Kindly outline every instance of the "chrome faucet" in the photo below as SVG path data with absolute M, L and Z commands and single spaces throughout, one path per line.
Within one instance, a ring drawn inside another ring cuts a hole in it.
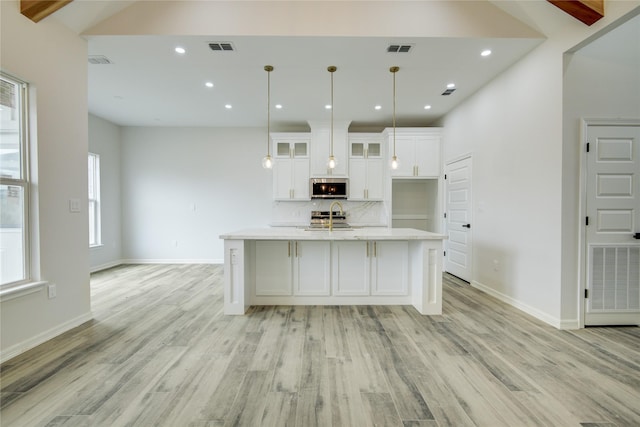
M 340 209 L 340 214 L 342 215 L 344 214 L 342 205 L 339 201 L 335 200 L 337 201 L 332 202 L 329 209 L 329 231 L 333 231 L 333 209 L 334 205 L 338 205 Z

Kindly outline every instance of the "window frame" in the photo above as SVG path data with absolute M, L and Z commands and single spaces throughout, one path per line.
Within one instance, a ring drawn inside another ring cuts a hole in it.
M 100 191 L 101 187 L 100 176 L 100 155 L 96 153 L 88 152 L 88 162 L 93 161 L 93 178 L 91 177 L 91 173 L 88 169 L 88 176 L 89 180 L 88 185 L 88 200 L 89 230 L 89 247 L 93 248 L 102 246 L 101 231 L 101 196 Z M 93 216 L 93 231 L 94 241 L 91 240 L 92 231 L 91 228 L 92 223 L 91 219 Z M 93 179 L 93 192 L 94 198 L 90 197 L 92 191 L 91 184 Z
M 20 152 L 20 164 L 21 172 L 19 178 L 12 178 L 0 176 L 0 185 L 15 186 L 22 188 L 23 206 L 22 231 L 22 243 L 23 275 L 22 279 L 4 283 L 0 282 L 0 289 L 12 288 L 33 282 L 32 276 L 33 272 L 31 261 L 31 227 L 30 202 L 31 198 L 30 151 L 29 114 L 30 109 L 29 104 L 29 87 L 28 83 L 5 72 L 0 69 L 0 78 L 17 86 L 19 90 L 18 100 L 19 128 Z

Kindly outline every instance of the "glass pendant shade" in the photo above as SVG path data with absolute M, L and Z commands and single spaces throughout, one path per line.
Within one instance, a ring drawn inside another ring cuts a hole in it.
M 398 169 L 399 165 L 399 161 L 398 157 L 394 155 L 391 160 L 391 168 L 394 170 Z
M 272 157 L 268 154 L 262 159 L 262 167 L 265 169 L 271 169 L 273 166 L 273 161 Z
M 327 163 L 327 167 L 330 169 L 334 169 L 337 165 L 337 161 L 333 155 L 330 155 Z

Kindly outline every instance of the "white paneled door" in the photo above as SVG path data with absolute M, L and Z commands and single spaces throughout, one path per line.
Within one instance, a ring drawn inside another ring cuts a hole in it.
M 588 142 L 586 184 L 586 253 L 587 257 L 585 307 L 585 325 L 603 325 L 640 324 L 640 154 L 640 126 L 588 125 L 586 134 Z
M 469 282 L 472 280 L 471 262 L 472 258 L 472 207 L 471 203 L 472 189 L 471 182 L 472 162 L 470 157 L 446 165 L 445 170 L 446 179 L 445 184 L 446 204 L 445 221 L 448 238 L 445 242 L 445 271 Z

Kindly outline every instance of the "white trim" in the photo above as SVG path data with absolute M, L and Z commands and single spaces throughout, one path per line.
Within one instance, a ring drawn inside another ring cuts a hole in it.
M 0 352 L 0 363 L 3 363 L 31 349 L 56 337 L 76 327 L 93 319 L 92 312 L 88 312 L 37 335 L 22 342 L 14 345 Z
M 0 290 L 0 302 L 4 302 L 13 299 L 38 292 L 46 286 L 48 282 L 44 281 L 38 281 L 34 282 L 30 282 L 15 286 L 6 286 Z
M 537 319 L 558 329 L 577 329 L 577 320 L 563 320 L 552 316 L 538 309 L 523 303 L 520 301 L 499 292 L 475 280 L 471 282 L 471 286 L 484 292 L 503 302 L 512 306 L 532 316 Z
M 124 264 L 124 260 L 116 260 L 107 263 L 95 266 L 91 266 L 90 269 L 90 273 L 93 273 L 111 268 Z
M 580 118 L 580 128 L 579 143 L 581 152 L 579 168 L 580 183 L 579 196 L 579 207 L 578 224 L 584 224 L 584 219 L 587 215 L 587 167 L 588 161 L 586 149 L 587 137 L 587 131 L 589 126 L 640 126 L 640 119 L 624 118 L 613 118 L 609 119 L 595 118 Z M 578 234 L 578 245 L 579 249 L 578 262 L 578 296 L 578 328 L 585 328 L 586 302 L 584 294 L 587 287 L 588 253 L 588 244 L 586 231 L 586 227 L 581 225 Z
M 124 264 L 224 264 L 224 259 L 126 259 L 121 261 Z
M 446 167 L 447 166 L 451 165 L 453 163 L 473 157 L 472 156 L 472 152 L 470 152 L 451 158 L 444 163 Z

